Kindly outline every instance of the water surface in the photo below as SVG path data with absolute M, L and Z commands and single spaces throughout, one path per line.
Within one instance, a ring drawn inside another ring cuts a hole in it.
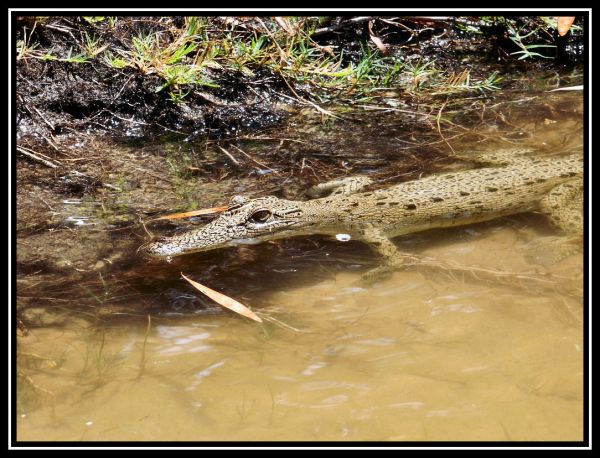
M 421 267 L 408 268 L 369 288 L 359 288 L 355 281 L 378 261 L 369 248 L 356 241 L 343 243 L 324 237 L 305 237 L 194 255 L 167 263 L 145 260 L 134 253 L 145 237 L 136 217 L 142 211 L 179 209 L 223 203 L 236 193 L 283 195 L 300 199 L 308 183 L 354 173 L 370 173 L 384 185 L 439 171 L 467 167 L 449 157 L 451 147 L 458 152 L 516 146 L 534 147 L 542 156 L 582 148 L 582 94 L 532 91 L 509 95 L 486 108 L 449 112 L 447 120 L 466 129 L 442 123 L 442 137 L 433 117 L 429 130 L 396 110 L 357 109 L 344 120 L 319 120 L 300 112 L 279 129 L 237 144 L 252 157 L 247 171 L 235 170 L 218 151 L 205 148 L 200 173 L 189 145 L 168 145 L 169 154 L 157 154 L 158 145 L 136 146 L 119 152 L 145 165 L 168 161 L 193 173 L 166 176 L 169 181 L 148 177 L 129 188 L 124 177 L 103 177 L 124 192 L 84 193 L 73 199 L 47 200 L 54 212 L 45 223 L 25 225 L 26 211 L 21 212 L 18 248 L 18 304 L 29 331 L 18 339 L 17 388 L 18 440 L 194 440 L 331 440 L 335 441 L 538 440 L 575 441 L 583 438 L 583 348 L 582 255 L 573 255 L 550 267 L 528 265 L 523 258 L 526 243 L 554 232 L 542 215 L 520 215 L 469 226 L 410 235 L 396 240 L 401 250 L 495 271 L 514 272 L 507 280 L 484 274 L 475 276 Z M 190 288 L 180 277 L 180 272 L 247 303 L 266 320 L 264 326 L 231 314 Z M 173 233 L 175 225 L 150 226 L 156 233 Z M 42 238 L 44 249 L 36 251 L 35 237 Z

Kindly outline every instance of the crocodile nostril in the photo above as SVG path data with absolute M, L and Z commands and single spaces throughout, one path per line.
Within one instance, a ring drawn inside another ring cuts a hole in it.
M 228 210 L 234 209 L 239 207 L 243 205 L 247 202 L 247 198 L 241 195 L 236 195 L 232 197 L 230 201 Z

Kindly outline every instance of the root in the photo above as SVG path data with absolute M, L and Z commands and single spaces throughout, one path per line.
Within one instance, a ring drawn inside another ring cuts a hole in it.
M 517 285 L 522 288 L 530 290 L 537 288 L 547 289 L 567 295 L 582 296 L 583 292 L 582 283 L 576 278 L 572 278 L 560 275 L 550 274 L 541 274 L 537 272 L 513 272 L 468 265 L 464 265 L 454 261 L 441 260 L 429 257 L 423 257 L 412 255 L 408 255 L 403 265 L 407 267 L 424 267 L 440 271 L 454 279 L 462 278 L 464 280 L 471 278 L 480 282 L 489 282 L 497 284 L 509 285 L 513 287 Z

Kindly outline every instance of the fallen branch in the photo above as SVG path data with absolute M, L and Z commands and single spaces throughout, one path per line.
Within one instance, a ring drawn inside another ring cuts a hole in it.
M 337 24 L 315 30 L 310 36 L 313 37 L 329 33 L 335 32 L 349 25 L 375 20 L 380 20 L 385 23 L 405 28 L 414 33 L 413 30 L 396 21 L 401 20 L 412 22 L 417 22 L 437 23 L 447 25 L 451 25 L 455 23 L 474 26 L 481 25 L 481 23 L 458 17 L 448 17 L 442 16 L 438 17 L 434 16 L 416 16 L 385 18 L 373 16 L 366 16 L 364 17 L 356 17 L 345 20 Z
M 262 167 L 272 172 L 277 175 L 281 175 L 278 172 L 265 164 L 253 158 L 252 156 L 245 152 L 240 148 L 235 145 L 231 145 L 249 159 L 257 164 Z
M 367 16 L 365 17 L 357 17 L 346 20 L 339 23 L 335 25 L 318 29 L 314 31 L 311 35 L 311 37 L 317 36 L 337 31 L 345 27 L 349 24 L 355 24 L 372 20 L 377 18 L 371 16 Z
M 25 148 L 21 147 L 17 147 L 17 151 L 33 160 L 38 162 L 48 167 L 53 168 L 57 168 L 63 165 L 59 162 L 55 163 L 40 157 L 41 153 L 37 153 L 30 150 L 26 150 Z

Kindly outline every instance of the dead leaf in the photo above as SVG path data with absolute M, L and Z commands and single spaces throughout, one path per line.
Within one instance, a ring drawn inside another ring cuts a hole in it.
M 296 35 L 297 31 L 296 29 L 286 18 L 282 17 L 274 17 L 274 19 L 280 27 L 281 27 L 285 30 L 288 35 L 292 36 Z
M 370 37 L 371 39 L 376 45 L 382 54 L 387 55 L 389 51 L 388 46 L 389 45 L 384 44 L 381 39 L 375 36 L 371 35 Z
M 321 51 L 325 52 L 331 56 L 334 57 L 336 57 L 334 52 L 331 46 L 318 46 L 318 47 Z
M 230 17 L 226 16 L 220 18 L 224 20 L 225 25 L 231 25 L 236 26 L 240 24 L 240 21 L 234 17 Z
M 376 36 L 374 34 L 372 29 L 373 21 L 370 21 L 368 25 L 369 30 L 370 38 L 375 44 L 378 48 L 382 54 L 387 55 L 389 51 L 389 49 L 388 45 L 384 44 L 382 40 Z
M 235 300 L 227 296 L 190 279 L 181 273 L 182 277 L 198 290 L 222 306 L 234 312 L 258 322 L 262 323 L 262 319 L 259 317 L 247 307 Z
M 563 36 L 567 34 L 569 31 L 575 19 L 575 17 L 558 17 L 557 20 L 557 28 L 559 36 Z
M 171 214 L 150 220 L 150 221 L 167 220 L 171 220 L 184 218 L 196 216 L 203 215 L 218 213 L 225 211 L 229 207 L 225 206 L 215 207 L 198 210 L 187 212 Z

